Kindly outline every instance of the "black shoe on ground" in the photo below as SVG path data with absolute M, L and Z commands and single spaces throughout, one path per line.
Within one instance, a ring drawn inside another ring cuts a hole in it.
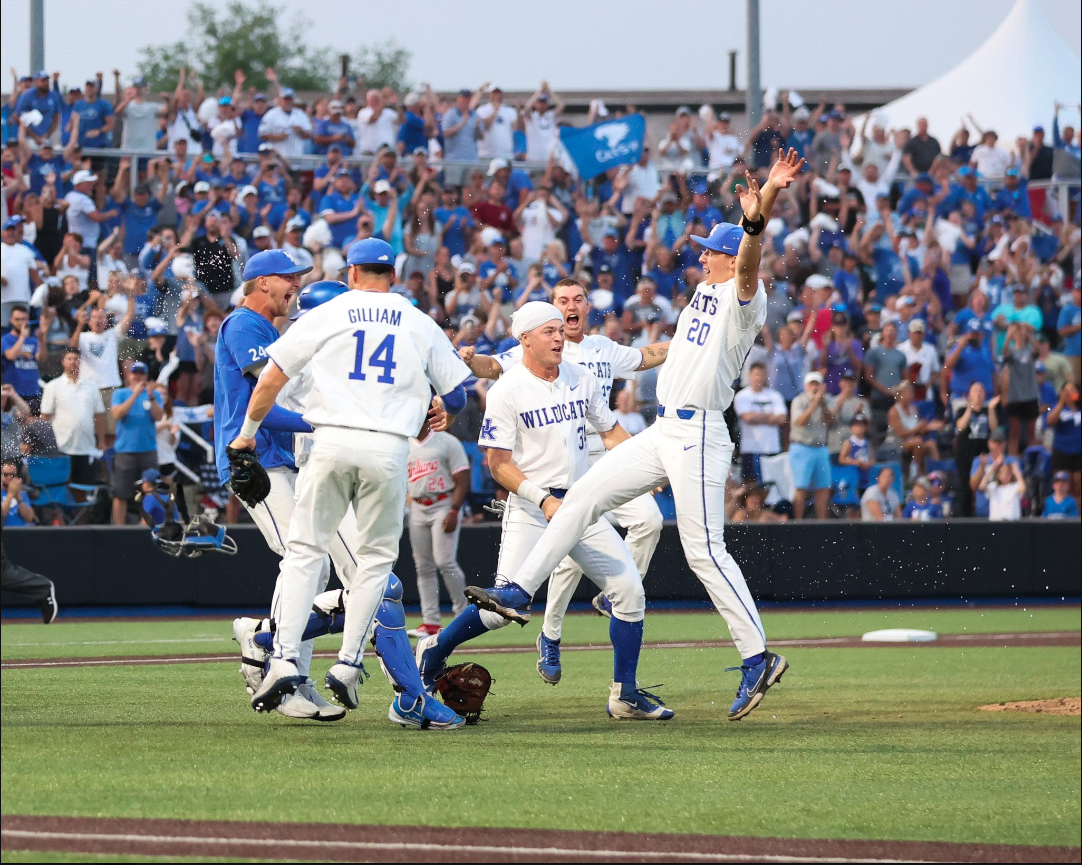
M 55 595 L 55 585 L 51 585 L 49 594 L 47 598 L 41 602 L 40 608 L 43 621 L 46 625 L 52 623 L 57 617 L 59 611 Z

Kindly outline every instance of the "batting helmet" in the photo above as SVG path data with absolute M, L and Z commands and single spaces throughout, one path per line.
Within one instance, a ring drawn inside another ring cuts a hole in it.
M 342 282 L 331 280 L 321 280 L 305 286 L 299 293 L 297 303 L 297 311 L 291 316 L 291 320 L 296 320 L 311 310 L 349 290 L 348 286 Z

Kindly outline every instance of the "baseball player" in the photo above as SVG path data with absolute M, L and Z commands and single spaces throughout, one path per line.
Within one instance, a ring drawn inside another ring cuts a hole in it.
M 435 731 L 457 729 L 466 722 L 453 711 L 427 696 L 423 690 L 410 643 L 405 633 L 405 613 L 401 602 L 402 584 L 392 572 L 376 615 L 375 647 L 381 666 L 396 692 L 388 714 L 390 720 L 403 726 Z M 265 665 L 273 648 L 274 619 L 241 618 L 234 621 L 234 637 L 242 646 L 242 671 L 253 695 L 261 684 Z M 312 640 L 326 633 L 339 633 L 343 630 L 345 593 L 342 589 L 318 594 L 302 639 L 305 653 L 310 660 Z M 357 562 L 350 551 L 358 536 L 356 519 L 351 506 L 338 529 L 330 548 L 330 557 L 341 580 L 348 589 Z M 300 290 L 294 321 L 316 307 L 349 290 L 344 283 L 322 280 Z M 304 370 L 279 393 L 277 404 L 288 410 L 301 413 L 311 386 L 310 376 Z M 293 717 L 308 717 L 311 702 L 302 693 L 285 696 L 278 709 Z M 312 446 L 312 435 L 298 432 L 294 437 L 295 461 L 302 473 Z M 337 720 L 345 714 L 346 707 L 334 706 L 316 695 L 314 720 Z M 325 587 L 329 573 L 325 561 L 320 577 L 321 589 Z M 279 526 L 283 534 L 289 533 L 287 524 Z M 305 693 L 315 690 L 306 682 Z
M 656 343 L 640 349 L 623 346 L 602 335 L 585 333 L 590 310 L 586 287 L 577 279 L 569 278 L 557 282 L 553 289 L 552 302 L 563 315 L 565 340 L 563 359 L 587 368 L 597 379 L 601 395 L 607 404 L 614 378 L 630 378 L 634 372 L 653 368 L 663 363 L 667 355 L 669 343 Z M 538 673 L 545 682 L 556 685 L 562 676 L 560 650 L 563 619 L 583 572 L 567 556 L 550 578 L 544 624 L 538 636 Z M 627 530 L 625 541 L 640 574 L 645 577 L 661 534 L 663 518 L 653 496 L 647 493 L 624 504 L 605 516 L 610 522 Z M 523 350 L 519 345 L 509 351 L 490 357 L 476 354 L 471 347 L 459 351 L 478 378 L 496 379 L 522 360 Z M 606 451 L 597 430 L 588 423 L 587 440 L 590 464 L 595 463 Z M 611 615 L 611 605 L 603 593 L 594 598 L 593 604 L 601 615 Z
M 739 195 L 744 215 L 739 226 L 720 222 L 706 237 L 694 239 L 703 249 L 699 260 L 706 276 L 679 319 L 666 362 L 658 378 L 658 421 L 644 432 L 628 440 L 599 460 L 571 491 L 510 583 L 478 596 L 481 607 L 507 616 L 529 599 L 591 524 L 602 514 L 666 482 L 673 488 L 680 536 L 687 560 L 720 612 L 741 655 L 741 679 L 729 713 L 730 720 L 740 720 L 757 707 L 768 689 L 778 682 L 789 665 L 783 656 L 767 651 L 762 623 L 740 568 L 725 548 L 723 533 L 725 486 L 734 449 L 722 414 L 735 397 L 732 385 L 766 317 L 766 293 L 758 275 L 763 231 L 779 192 L 797 177 L 805 161 L 792 149 L 778 156 L 761 191 L 753 176 Z
M 562 503 L 565 494 L 589 468 L 588 425 L 592 424 L 607 449 L 630 437 L 616 422 L 596 376 L 577 363 L 562 363 L 564 318 L 551 303 L 534 301 L 524 304 L 512 318 L 512 331 L 523 347 L 522 362 L 509 369 L 489 390 L 479 443 L 485 448 L 493 477 L 511 493 L 503 517 L 503 528 L 495 588 L 491 594 L 477 588 L 466 594 L 474 602 L 441 633 L 417 641 L 417 661 L 424 685 L 430 689 L 452 651 L 465 641 L 514 621 L 528 623 L 530 599 L 542 581 L 527 592 L 510 581 Z M 636 673 L 642 638 L 645 600 L 640 576 L 626 546 L 610 523 L 595 518 L 567 552 L 613 603 L 609 630 L 614 654 L 614 675 L 606 711 L 614 718 L 668 720 L 674 713 L 637 685 Z
M 310 311 L 265 350 L 269 360 L 248 403 L 245 421 L 229 448 L 236 453 L 253 453 L 260 427 L 287 381 L 305 370 L 312 379 L 303 417 L 314 428 L 312 449 L 297 485 L 295 509 L 286 540 L 286 555 L 282 562 L 273 656 L 251 702 L 255 710 L 270 710 L 305 680 L 299 664 L 304 631 L 319 585 L 324 558 L 351 503 L 355 512 L 359 537 L 350 550 L 356 562 L 346 604 L 342 649 L 324 681 L 339 702 L 354 708 L 363 668 L 362 653 L 398 552 L 406 497 L 408 437 L 420 429 L 430 403 L 430 387 L 435 387 L 449 413 L 460 411 L 466 399 L 462 383 L 470 374 L 438 324 L 389 289 L 394 273 L 394 251 L 385 241 L 370 237 L 352 244 L 347 257 L 350 290 Z
M 416 570 L 423 624 L 408 635 L 421 638 L 440 631 L 439 593 L 436 574 L 438 568 L 452 602 L 453 615 L 458 615 L 466 607 L 464 574 L 457 560 L 460 526 L 459 513 L 469 491 L 470 479 L 470 464 L 464 449 L 458 439 L 446 432 L 431 432 L 427 419 L 417 437 L 411 438 L 408 466 L 409 494 L 409 535 Z

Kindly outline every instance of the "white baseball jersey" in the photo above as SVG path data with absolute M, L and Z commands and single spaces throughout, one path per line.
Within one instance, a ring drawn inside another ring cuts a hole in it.
M 266 349 L 269 357 L 290 378 L 306 369 L 312 384 L 304 406 L 304 419 L 314 427 L 329 426 L 368 430 L 410 437 L 418 432 L 430 406 L 430 382 L 440 395 L 450 392 L 471 374 L 437 323 L 396 294 L 355 290 L 344 293 L 307 313 Z
M 445 432 L 432 433 L 422 441 L 411 437 L 408 466 L 409 495 L 412 500 L 430 501 L 443 494 L 449 494 L 454 488 L 453 474 L 469 469 L 469 460 L 459 439 Z
M 590 462 L 587 441 L 587 425 L 591 423 L 600 431 L 609 431 L 615 426 L 616 420 L 602 394 L 599 381 L 589 370 L 575 364 L 561 362 L 557 379 L 545 382 L 519 363 L 506 373 L 490 388 L 479 440 L 480 446 L 511 451 L 513 461 L 528 479 L 546 489 L 566 489 L 589 469 Z
M 681 313 L 666 361 L 658 377 L 657 402 L 670 409 L 684 408 L 723 411 L 732 403 L 734 396 L 733 383 L 740 375 L 745 358 L 766 320 L 767 308 L 765 288 L 761 280 L 754 298 L 746 304 L 740 302 L 734 278 L 726 282 L 714 284 L 700 283 L 690 304 Z
M 641 349 L 624 346 L 602 335 L 585 335 L 580 343 L 565 341 L 563 356 L 565 362 L 577 364 L 588 369 L 597 379 L 602 397 L 607 404 L 614 380 L 631 378 L 643 361 Z M 521 362 L 523 350 L 520 345 L 493 357 L 504 373 Z M 587 423 L 588 449 L 591 454 L 597 454 L 605 450 L 595 427 Z

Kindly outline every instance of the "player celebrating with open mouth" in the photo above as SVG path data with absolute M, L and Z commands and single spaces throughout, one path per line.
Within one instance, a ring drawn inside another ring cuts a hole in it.
M 778 682 L 789 665 L 784 657 L 767 651 L 763 626 L 742 572 L 726 548 L 723 534 L 725 487 L 734 450 L 723 415 L 735 396 L 732 384 L 766 319 L 767 301 L 764 285 L 758 279 L 763 232 L 779 192 L 793 183 L 805 163 L 793 149 L 780 154 L 761 190 L 753 176 L 739 193 L 743 216 L 740 226 L 719 222 L 706 238 L 692 238 L 704 248 L 700 258 L 705 278 L 681 315 L 657 384 L 658 420 L 652 427 L 617 447 L 596 463 L 572 489 L 517 572 L 506 573 L 507 584 L 476 595 L 485 609 L 507 615 L 528 604 L 534 593 L 599 516 L 661 484 L 669 483 L 673 489 L 680 535 L 686 558 L 724 618 L 742 659 L 740 683 L 728 717 L 739 721 L 757 707 L 768 689 Z
M 514 621 L 526 624 L 531 595 L 509 581 L 545 531 L 546 522 L 560 509 L 564 495 L 589 468 L 588 429 L 592 424 L 607 449 L 630 438 L 617 423 L 595 374 L 575 363 L 562 363 L 565 343 L 563 314 L 551 303 L 534 301 L 524 304 L 512 319 L 512 332 L 522 345 L 522 362 L 503 374 L 490 390 L 478 444 L 485 448 L 492 476 L 511 493 L 504 516 L 496 585 L 491 594 L 479 588 L 466 593 L 472 604 L 439 634 L 418 641 L 417 661 L 425 687 L 431 688 L 455 648 L 470 639 Z M 610 637 L 614 653 L 614 674 L 606 711 L 614 718 L 668 721 L 674 713 L 637 685 L 636 674 L 643 633 L 645 599 L 641 579 L 626 545 L 608 522 L 595 518 L 565 551 L 611 601 Z

